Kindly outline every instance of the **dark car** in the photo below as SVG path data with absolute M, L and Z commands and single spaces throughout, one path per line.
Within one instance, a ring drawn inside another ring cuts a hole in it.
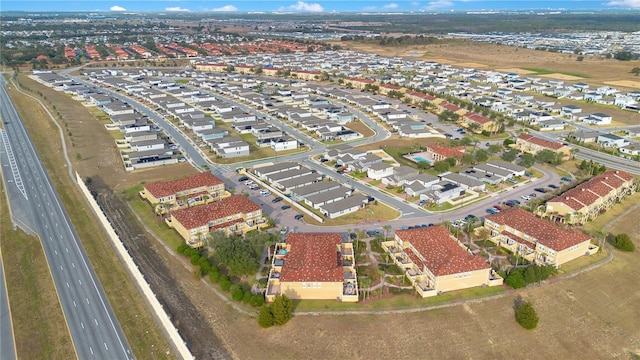
M 547 191 L 546 189 L 542 188 L 536 188 L 533 190 L 541 193 L 546 193 Z
M 325 158 L 321 158 L 319 161 L 323 163 L 329 161 L 329 160 Z
M 467 221 L 472 220 L 474 220 L 478 217 L 474 216 L 476 215 L 471 214 L 467 215 L 464 219 Z
M 501 211 L 503 210 L 503 208 L 497 205 L 493 206 L 493 208 L 498 210 Z
M 557 189 L 560 187 L 554 184 L 549 184 L 548 187 L 553 189 Z
M 238 181 L 243 182 L 248 180 L 250 179 L 246 176 L 241 176 L 243 177 L 238 178 Z
M 342 174 L 345 172 L 341 169 L 336 171 L 338 174 Z
M 562 176 L 561 181 L 567 182 L 571 182 L 572 180 L 571 178 L 567 177 L 563 177 Z
M 275 197 L 272 201 L 272 203 L 276 203 L 281 201 L 284 199 L 281 197 Z
M 339 164 L 335 164 L 334 167 L 335 168 L 340 168 L 343 166 Z
M 288 205 L 283 205 L 282 207 L 281 205 L 281 210 L 286 210 L 292 207 Z
M 294 217 L 294 219 L 299 220 L 303 218 L 305 216 L 302 214 L 296 214 Z
M 375 198 L 370 196 L 369 198 L 368 196 L 367 202 L 371 202 L 375 201 Z

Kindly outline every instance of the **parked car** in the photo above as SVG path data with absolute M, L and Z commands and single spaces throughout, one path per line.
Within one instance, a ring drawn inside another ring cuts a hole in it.
M 334 168 L 341 168 L 342 166 L 343 165 L 336 164 L 335 163 Z
M 283 205 L 282 207 L 281 205 L 281 210 L 286 210 L 292 207 L 288 205 Z
M 249 187 L 249 189 L 254 190 L 256 190 L 260 188 L 260 186 L 256 184 L 251 184 Z
M 539 188 L 536 188 L 533 190 L 541 193 L 547 193 L 547 190 L 543 188 L 537 187 Z
M 247 176 L 243 176 L 239 178 L 238 181 L 243 182 L 249 180 L 249 178 Z
M 323 163 L 329 161 L 328 159 L 324 158 L 320 158 L 320 160 L 319 161 Z
M 503 209 L 503 208 L 497 205 L 494 205 L 493 208 L 499 211 L 502 211 Z
M 548 187 L 553 189 L 557 189 L 560 187 L 554 184 L 549 184 Z
M 567 182 L 571 182 L 572 180 L 571 178 L 567 177 L 561 177 L 561 181 Z
M 243 183 L 246 185 L 251 185 L 255 182 L 252 180 L 248 180 Z
M 265 189 L 266 190 L 261 190 L 260 193 L 262 196 L 267 196 L 271 194 L 271 192 L 270 191 Z
M 302 214 L 296 214 L 294 217 L 294 219 L 299 220 L 303 218 L 305 216 Z
M 521 198 L 527 201 L 531 199 L 531 197 L 527 195 L 522 195 Z
M 425 200 L 420 200 L 418 204 L 420 205 L 418 206 L 422 206 L 426 205 L 427 201 Z
M 281 197 L 275 197 L 272 201 L 272 203 L 276 203 L 281 201 L 284 199 Z
M 528 195 L 532 198 L 534 198 L 538 196 L 534 193 L 532 193 Z

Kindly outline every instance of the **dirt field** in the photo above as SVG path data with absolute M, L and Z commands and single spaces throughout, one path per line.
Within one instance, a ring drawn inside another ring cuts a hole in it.
M 604 83 L 606 84 L 618 87 L 625 87 L 629 88 L 640 89 L 640 81 L 622 80 L 618 81 L 609 81 Z
M 453 65 L 466 66 L 470 63 L 483 65 L 482 69 L 509 69 L 542 68 L 561 73 L 580 73 L 589 76 L 581 82 L 597 85 L 603 85 L 607 82 L 628 80 L 632 76 L 630 72 L 633 67 L 640 66 L 640 61 L 621 61 L 596 57 L 585 56 L 583 61 L 577 61 L 576 55 L 547 52 L 499 45 L 458 41 L 453 43 L 403 47 L 378 46 L 353 42 L 335 42 L 345 48 L 359 51 L 376 53 L 387 56 L 401 56 L 416 59 L 408 54 L 424 54 L 419 59 L 427 61 L 436 61 Z
M 551 74 L 544 74 L 539 76 L 543 77 L 561 80 L 569 81 L 573 81 L 584 80 L 584 78 L 582 77 L 574 76 L 565 74 L 557 73 L 553 73 Z

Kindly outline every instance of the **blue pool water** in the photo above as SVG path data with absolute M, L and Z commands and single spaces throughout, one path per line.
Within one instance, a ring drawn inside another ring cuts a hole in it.
M 423 162 L 430 163 L 430 161 L 428 161 L 428 160 L 421 157 L 416 157 L 413 159 L 417 162 Z

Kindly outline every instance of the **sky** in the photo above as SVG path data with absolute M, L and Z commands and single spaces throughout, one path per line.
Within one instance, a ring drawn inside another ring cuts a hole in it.
M 491 1 L 477 0 L 411 0 L 407 1 L 383 0 L 354 0 L 350 1 L 334 0 L 221 0 L 105 0 L 82 1 L 46 0 L 1 0 L 0 11 L 50 11 L 54 12 L 69 11 L 132 12 L 270 12 L 278 11 L 283 12 L 309 13 L 326 12 L 434 12 L 492 10 L 528 10 L 532 9 L 551 10 L 618 10 L 631 9 L 640 10 L 640 0 L 566 0 L 550 1 L 508 0 Z

